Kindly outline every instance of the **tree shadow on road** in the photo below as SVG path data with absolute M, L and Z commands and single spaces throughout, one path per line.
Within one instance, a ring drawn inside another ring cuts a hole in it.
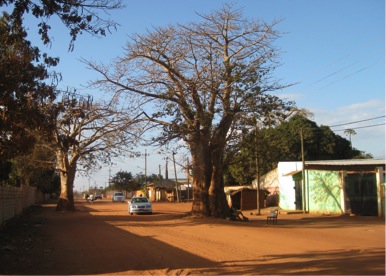
M 223 262 L 224 270 L 228 265 L 238 270 L 240 274 L 287 275 L 291 274 L 294 275 L 334 275 L 338 274 L 343 275 L 385 275 L 385 251 L 381 249 L 369 252 L 361 250 L 317 251 L 310 251 L 303 254 L 289 254 L 265 255 L 262 259 L 254 260 L 245 260 L 241 262 Z M 254 263 L 252 266 L 250 263 Z

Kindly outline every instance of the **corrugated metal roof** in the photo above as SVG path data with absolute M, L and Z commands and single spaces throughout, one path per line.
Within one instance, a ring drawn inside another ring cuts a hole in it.
M 305 170 L 331 170 L 364 171 L 369 171 L 373 172 L 377 167 L 382 167 L 385 171 L 386 165 L 386 159 L 351 159 L 347 160 L 327 160 L 309 161 L 305 161 Z M 302 167 L 301 162 L 298 162 L 300 166 L 294 170 L 283 173 L 283 176 L 291 176 L 302 171 Z M 282 163 L 291 163 L 289 162 L 279 162 Z
M 305 161 L 305 165 L 324 165 L 329 166 L 327 165 L 336 166 L 342 166 L 363 165 L 376 165 L 383 166 L 386 164 L 386 160 L 384 159 L 350 159 L 346 160 L 331 160 L 311 161 Z

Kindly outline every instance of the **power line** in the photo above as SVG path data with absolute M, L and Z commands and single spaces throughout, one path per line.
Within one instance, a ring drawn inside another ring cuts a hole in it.
M 328 74 L 328 75 L 321 78 L 309 85 L 309 87 L 314 85 L 335 75 L 357 64 L 364 60 L 368 60 L 368 56 L 370 55 L 368 55 L 351 63 L 337 70 L 332 73 Z M 361 69 L 342 78 L 337 81 L 330 83 L 331 84 L 337 82 L 354 74 L 364 70 L 379 62 L 380 61 L 378 61 L 373 64 L 369 65 L 366 67 Z M 384 47 L 382 47 L 382 49 L 375 52 L 376 53 L 377 56 L 378 54 L 378 52 L 384 52 Z M 374 56 L 375 54 L 372 54 L 370 57 Z M 327 87 L 325 86 L 321 88 L 320 89 Z
M 324 66 L 320 66 L 320 67 L 311 72 L 311 75 L 319 75 L 323 70 L 328 69 L 333 66 L 337 64 L 343 64 L 347 58 L 351 58 L 353 56 L 355 57 L 360 55 L 361 54 L 369 52 L 368 48 L 373 49 L 374 49 L 373 45 L 376 45 L 377 49 L 381 46 L 377 46 L 378 41 L 381 40 L 382 42 L 382 53 L 384 52 L 384 48 L 383 43 L 384 37 L 383 35 L 379 35 L 377 36 L 372 38 L 368 40 L 364 43 L 355 48 L 350 52 L 345 55 L 338 58 L 334 60 L 328 64 Z M 357 60 L 355 63 L 358 63 L 366 58 L 367 60 L 370 55 L 370 57 L 374 56 L 374 52 L 378 54 L 378 50 L 373 50 L 368 54 L 367 54 L 363 57 Z
M 354 72 L 339 79 L 335 81 L 331 82 L 328 84 L 318 89 L 320 90 L 332 85 L 341 81 L 356 74 L 361 72 L 371 67 L 380 62 L 382 61 L 378 61 L 376 62 L 375 62 Z
M 353 129 L 359 129 L 373 127 L 385 125 L 386 123 L 382 123 L 378 124 L 371 125 L 359 127 L 350 128 Z M 348 129 L 341 129 L 339 130 L 332 130 L 335 131 L 344 131 Z
M 381 116 L 380 116 L 372 118 L 362 120 L 346 123 L 340 124 L 329 126 L 330 128 L 340 126 L 352 124 L 363 122 L 377 119 L 384 118 L 386 117 L 385 115 Z

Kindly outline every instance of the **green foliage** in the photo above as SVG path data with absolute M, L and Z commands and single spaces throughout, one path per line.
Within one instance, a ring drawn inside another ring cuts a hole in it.
M 0 159 L 0 180 L 1 182 L 5 181 L 9 179 L 9 175 L 11 171 L 12 165 L 12 163 L 8 160 Z
M 352 149 L 350 142 L 346 139 L 336 134 L 327 126 L 319 126 L 314 122 L 301 115 L 295 115 L 287 121 L 285 121 L 275 127 L 265 128 L 254 130 L 244 136 L 242 140 L 239 144 L 239 151 L 233 157 L 228 167 L 227 173 L 231 174 L 240 184 L 248 183 L 245 180 L 255 179 L 257 174 L 257 167 L 259 171 L 259 175 L 263 175 L 276 167 L 278 162 L 283 161 L 302 161 L 301 142 L 301 131 L 303 131 L 304 151 L 305 160 L 333 160 L 357 158 L 372 158 L 371 154 L 367 154 L 356 149 Z
M 121 171 L 119 171 L 115 176 L 114 175 L 110 181 L 111 186 L 112 184 L 112 188 L 119 190 L 130 191 L 136 190 L 138 186 L 136 182 L 135 182 L 131 172 Z
M 30 13 L 37 19 L 41 19 L 38 25 L 38 32 L 44 44 L 48 44 L 51 43 L 51 38 L 49 34 L 51 27 L 48 22 L 49 18 L 56 15 L 69 31 L 71 39 L 69 50 L 73 50 L 75 39 L 76 41 L 77 36 L 85 32 L 100 36 L 105 36 L 106 32 L 116 28 L 118 24 L 111 20 L 105 19 L 95 11 L 99 10 L 106 13 L 110 10 L 115 9 L 122 8 L 121 0 L 76 0 L 66 1 L 58 0 L 42 1 L 20 0 L 0 0 L 0 6 L 7 5 L 14 7 L 11 14 L 11 19 L 20 26 L 22 26 L 24 17 Z
M 37 187 L 40 191 L 47 193 L 58 193 L 60 190 L 60 181 L 59 176 L 55 170 L 54 167 L 55 154 L 52 149 L 48 146 L 47 142 L 42 143 L 42 140 L 38 137 L 36 137 L 37 142 L 28 154 L 15 156 L 14 158 L 1 162 L 0 166 L 1 172 L 1 179 L 6 183 L 13 186 L 26 185 L 33 187 Z
M 0 104 L 1 108 L 0 121 L 0 156 L 9 158 L 15 156 L 26 153 L 32 148 L 36 140 L 34 136 L 31 132 L 39 132 L 43 134 L 51 127 L 46 119 L 45 112 L 41 107 L 43 102 L 49 99 L 52 100 L 55 98 L 53 87 L 43 82 L 49 78 L 48 67 L 54 66 L 58 63 L 58 59 L 50 58 L 45 54 L 41 54 L 38 48 L 32 47 L 30 42 L 26 39 L 27 34 L 23 28 L 13 22 L 8 14 L 4 13 L 0 20 Z

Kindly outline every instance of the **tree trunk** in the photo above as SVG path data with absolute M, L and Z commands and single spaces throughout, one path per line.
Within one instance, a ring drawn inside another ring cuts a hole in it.
M 209 206 L 213 217 L 222 218 L 229 217 L 230 213 L 230 209 L 226 199 L 226 195 L 224 191 L 223 165 L 223 155 L 221 150 L 217 149 L 217 150 L 212 151 L 211 162 L 212 160 L 212 172 L 210 185 L 209 190 Z
M 192 156 L 193 176 L 193 189 L 194 193 L 193 198 L 192 215 L 200 217 L 203 216 L 211 216 L 211 210 L 210 212 L 208 192 L 210 181 L 211 169 L 210 162 L 210 155 L 208 147 L 199 139 L 199 142 L 195 141 L 190 144 Z
M 76 170 L 76 164 L 70 164 L 68 160 L 67 155 L 61 151 L 57 151 L 57 166 L 60 172 L 61 187 L 61 191 L 57 205 L 56 211 L 75 211 L 74 199 L 73 188 Z
M 229 208 L 224 190 L 223 169 L 223 157 L 222 150 L 218 148 L 211 150 L 207 143 L 203 142 L 202 139 L 198 139 L 191 143 L 190 146 L 192 155 L 194 196 L 192 208 L 192 215 L 200 217 L 201 216 L 207 217 L 209 216 L 217 218 L 224 218 L 229 216 Z

